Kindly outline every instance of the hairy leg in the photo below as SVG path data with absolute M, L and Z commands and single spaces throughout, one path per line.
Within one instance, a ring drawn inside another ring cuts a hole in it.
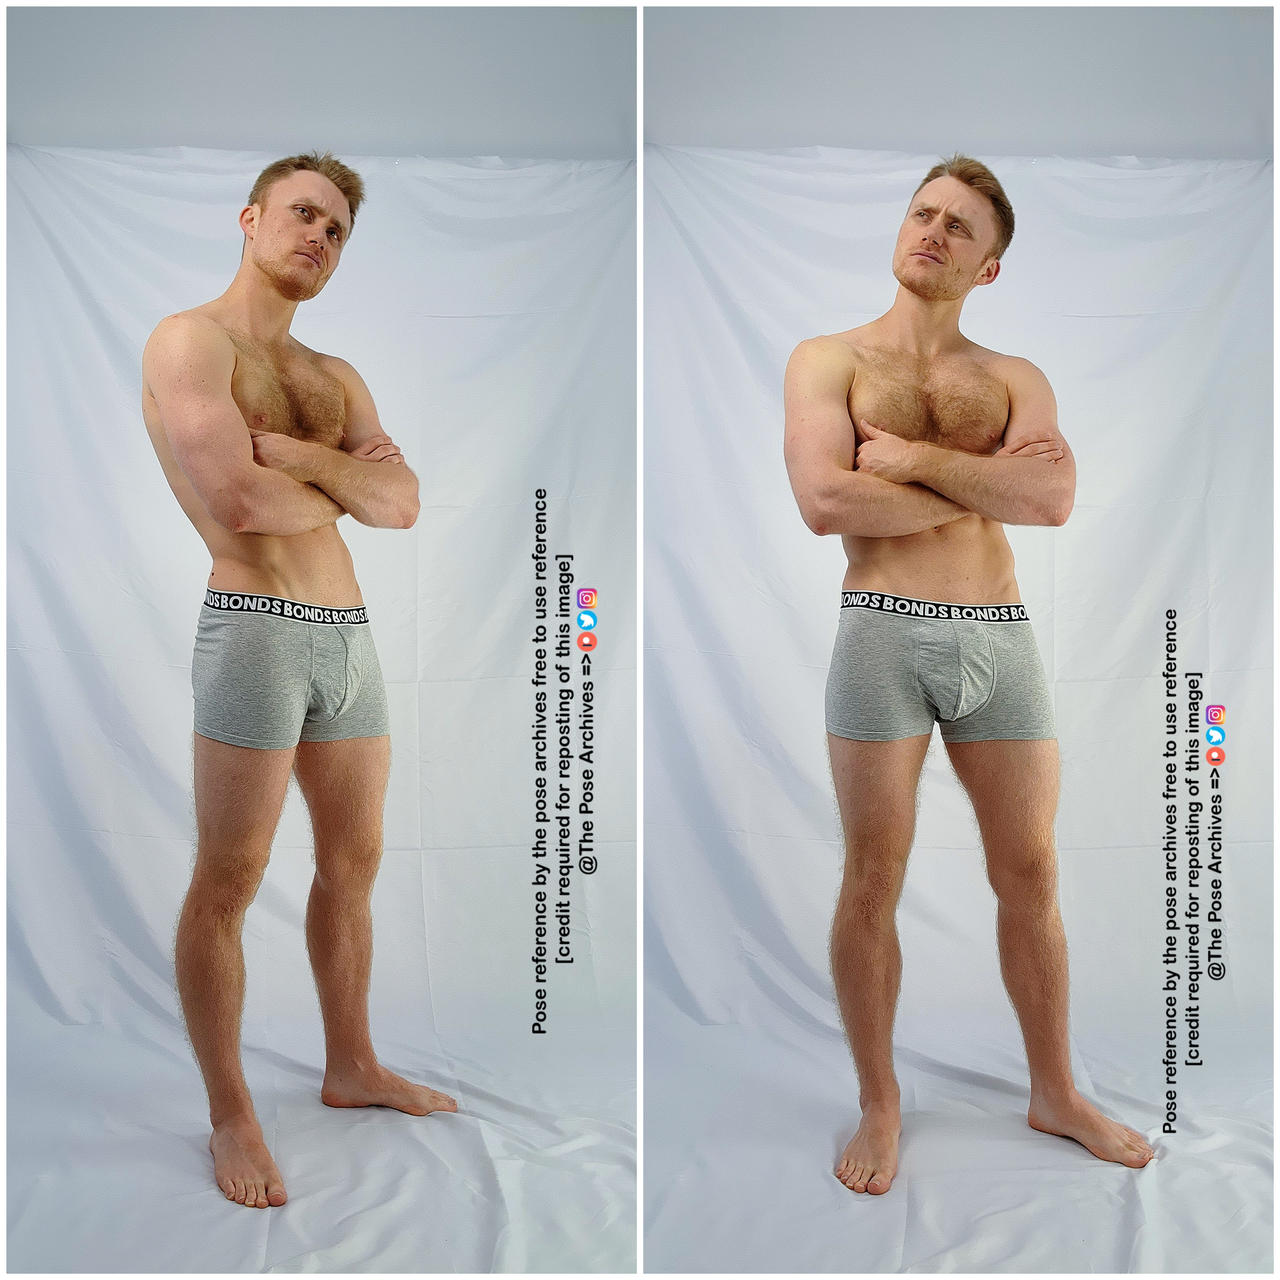
M 246 982 L 241 939 L 244 917 L 262 879 L 287 788 L 293 750 L 258 750 L 234 746 L 198 735 L 194 736 L 197 861 L 178 925 L 175 958 L 177 982 L 188 1033 L 208 1091 L 216 1181 L 227 1197 L 254 1208 L 285 1203 L 285 1195 L 279 1174 L 264 1145 L 240 1061 L 240 1024 Z
M 324 1024 L 327 1059 L 321 1100 L 332 1106 L 387 1105 L 414 1114 L 457 1109 L 453 1098 L 396 1076 L 377 1062 L 369 1027 L 368 994 L 373 952 L 371 895 L 382 852 L 382 815 L 390 764 L 390 739 L 385 736 L 300 743 L 293 766 L 309 810 L 315 843 L 316 869 L 306 913 L 307 942 Z
M 948 744 L 950 759 L 975 808 L 986 854 L 988 875 L 998 902 L 998 941 L 1002 975 L 1023 1035 L 1031 1080 L 1030 1124 L 1036 1128 L 1074 1138 L 1100 1157 L 1140 1168 L 1153 1153 L 1139 1133 L 1104 1117 L 1075 1090 L 1070 1061 L 1068 960 L 1065 935 L 1058 906 L 1056 850 L 1053 831 L 1058 799 L 1059 762 L 1057 741 L 1051 740 L 1000 740 Z
M 879 1194 L 887 1190 L 896 1172 L 901 1100 L 892 1060 L 892 1028 L 901 975 L 901 955 L 896 929 L 896 912 L 914 831 L 916 790 L 930 735 L 887 742 L 863 742 L 827 735 L 845 845 L 844 873 L 831 933 L 832 973 L 841 1014 L 858 1075 L 862 1120 L 858 1131 L 843 1153 L 835 1175 L 851 1189 Z

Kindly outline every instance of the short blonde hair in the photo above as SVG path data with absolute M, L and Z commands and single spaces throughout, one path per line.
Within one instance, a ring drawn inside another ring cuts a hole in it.
M 353 228 L 357 211 L 364 199 L 364 182 L 357 173 L 327 151 L 322 154 L 315 151 L 279 159 L 265 168 L 258 176 L 245 203 L 265 206 L 267 193 L 272 185 L 294 172 L 306 170 L 317 172 L 331 181 L 337 186 L 347 201 Z
M 993 209 L 997 223 L 997 236 L 990 256 L 999 260 L 1007 249 L 1014 235 L 1014 214 L 1010 203 L 999 181 L 988 167 L 977 159 L 957 153 L 949 158 L 943 159 L 931 169 L 913 193 L 912 199 L 928 183 L 940 177 L 950 176 L 964 183 L 987 198 Z

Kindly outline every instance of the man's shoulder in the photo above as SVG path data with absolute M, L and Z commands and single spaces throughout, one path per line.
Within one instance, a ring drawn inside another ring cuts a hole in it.
M 219 357 L 234 354 L 231 340 L 226 327 L 199 307 L 166 316 L 157 323 L 148 338 L 143 350 L 143 367 L 145 372 L 156 367 L 157 362 L 198 360 L 204 357 Z
M 794 372 L 802 375 L 808 373 L 829 375 L 846 372 L 852 377 L 858 365 L 858 348 L 851 336 L 858 331 L 852 331 L 845 333 L 820 335 L 803 340 L 794 349 L 790 358 L 789 366 Z
M 149 347 L 158 339 L 166 344 L 181 343 L 206 343 L 230 340 L 228 331 L 225 325 L 201 307 L 197 307 L 170 314 L 159 321 L 153 329 L 148 342 Z
M 991 372 L 1008 382 L 1021 380 L 1039 374 L 1043 376 L 1038 368 L 1029 359 L 989 349 L 975 343 L 971 345 L 971 356 Z

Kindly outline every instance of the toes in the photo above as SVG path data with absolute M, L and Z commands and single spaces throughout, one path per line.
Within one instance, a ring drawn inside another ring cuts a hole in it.
M 872 1194 L 882 1194 L 889 1189 L 890 1181 L 885 1175 L 878 1173 L 873 1177 L 868 1184 L 868 1191 Z
M 246 1200 L 246 1188 L 244 1183 L 237 1179 L 234 1184 L 235 1190 L 234 1198 L 237 1203 L 244 1204 Z
M 234 1200 L 235 1196 L 235 1186 L 232 1179 L 226 1178 L 220 1184 L 221 1188 L 226 1196 L 230 1200 Z

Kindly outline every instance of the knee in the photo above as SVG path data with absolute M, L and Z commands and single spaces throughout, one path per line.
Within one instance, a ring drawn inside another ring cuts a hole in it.
M 1055 907 L 1057 895 L 1057 876 L 1056 857 L 1053 844 L 1034 845 L 1015 851 L 1003 851 L 996 855 L 989 854 L 987 862 L 988 879 L 1001 907 L 1021 911 L 1041 911 Z
M 865 862 L 846 871 L 836 915 L 836 931 L 862 932 L 891 924 L 895 915 L 902 888 L 902 874 L 899 867 Z
M 336 845 L 316 845 L 316 884 L 323 891 L 337 895 L 368 894 L 378 871 L 382 853 L 381 843 L 364 840 Z
M 266 870 L 267 856 L 245 854 L 234 858 L 218 858 L 213 866 L 198 867 L 187 896 L 184 913 L 194 913 L 224 921 L 236 921 L 243 917 L 256 895 Z

